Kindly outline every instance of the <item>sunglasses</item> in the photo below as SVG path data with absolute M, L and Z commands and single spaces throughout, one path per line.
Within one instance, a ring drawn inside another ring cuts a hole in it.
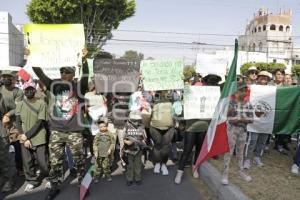
M 73 74 L 73 72 L 68 70 L 62 69 L 60 70 L 60 74 Z
M 253 72 L 249 72 L 249 74 L 253 74 L 257 75 L 258 73 L 254 71 Z

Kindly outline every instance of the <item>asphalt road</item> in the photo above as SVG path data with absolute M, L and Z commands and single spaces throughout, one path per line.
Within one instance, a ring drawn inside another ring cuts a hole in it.
M 122 171 L 120 167 L 113 175 L 113 182 L 108 182 L 104 179 L 96 184 L 92 183 L 90 187 L 90 193 L 86 198 L 86 200 L 156 200 L 181 200 L 185 199 L 192 200 L 201 200 L 202 198 L 199 192 L 199 188 L 191 176 L 185 176 L 181 185 L 175 185 L 173 181 L 176 173 L 176 166 L 169 166 L 169 176 L 163 176 L 160 174 L 153 174 L 152 164 L 147 164 L 147 166 L 143 173 L 144 175 L 143 184 L 139 186 L 137 185 L 127 186 L 124 175 L 122 175 Z M 6 196 L 5 199 L 18 200 L 40 200 L 44 199 L 48 191 L 48 190 L 44 188 L 44 183 L 39 187 L 34 189 L 34 191 L 29 194 L 24 192 L 25 183 L 19 178 L 17 178 L 17 183 L 14 192 Z M 78 181 L 69 177 L 66 173 L 67 177 L 62 187 L 61 193 L 57 196 L 56 200 L 74 200 L 79 199 L 79 188 L 76 183 Z

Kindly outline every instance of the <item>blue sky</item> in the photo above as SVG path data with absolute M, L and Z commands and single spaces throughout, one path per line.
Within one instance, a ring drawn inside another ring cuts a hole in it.
M 230 35 L 243 35 L 247 20 L 253 18 L 253 13 L 262 7 L 268 8 L 270 12 L 278 13 L 280 9 L 286 10 L 291 9 L 293 13 L 292 23 L 293 27 L 293 35 L 300 36 L 300 0 L 136 0 L 137 4 L 136 12 L 134 16 L 121 23 L 118 30 L 140 30 L 166 32 L 195 33 L 205 34 L 208 33 Z M 125 50 L 132 49 L 144 53 L 146 57 L 150 56 L 155 57 L 182 57 L 189 60 L 194 60 L 198 50 L 202 48 L 194 49 L 191 45 L 173 44 L 148 44 L 133 42 L 124 42 L 109 41 L 104 49 L 117 55 L 121 56 Z M 235 36 L 215 36 L 191 35 L 163 33 L 156 34 L 150 33 L 144 33 L 115 31 L 113 33 L 115 39 L 167 41 L 178 42 L 201 42 L 219 44 L 233 44 Z M 30 0 L 1 0 L 0 10 L 10 12 L 15 23 L 26 23 L 30 21 L 25 14 L 27 4 Z M 295 38 L 296 45 L 300 45 L 300 38 Z

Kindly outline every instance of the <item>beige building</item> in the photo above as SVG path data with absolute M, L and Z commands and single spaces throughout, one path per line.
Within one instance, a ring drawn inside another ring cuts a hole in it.
M 283 53 L 287 50 L 292 48 L 292 31 L 291 18 L 292 14 L 291 11 L 281 11 L 276 15 L 269 13 L 267 9 L 260 9 L 254 16 L 254 18 L 247 24 L 246 28 L 245 35 L 239 37 L 239 41 L 241 50 L 257 52 Z
M 245 34 L 239 37 L 240 50 L 248 52 L 260 52 L 266 54 L 266 62 L 276 62 L 285 64 L 289 68 L 294 64 L 299 62 L 299 52 L 295 51 L 296 48 L 294 46 L 292 36 L 292 24 L 291 20 L 292 16 L 292 11 L 281 11 L 277 14 L 270 13 L 267 9 L 260 9 L 249 22 L 246 27 Z

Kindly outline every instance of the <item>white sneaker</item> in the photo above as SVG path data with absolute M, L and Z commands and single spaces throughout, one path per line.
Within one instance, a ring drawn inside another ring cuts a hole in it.
M 251 167 L 251 160 L 250 159 L 246 159 L 244 163 L 244 167 L 243 165 L 244 169 L 248 169 L 248 171 Z
M 174 181 L 176 185 L 177 184 L 181 184 L 181 182 L 183 174 L 183 170 L 177 170 L 177 173 Z
M 163 163 L 161 167 L 162 175 L 166 176 L 170 174 L 169 173 L 166 165 L 164 164 Z
M 241 179 L 247 182 L 249 182 L 253 179 L 243 171 L 239 171 L 238 173 Z
M 50 189 L 51 189 L 52 185 L 51 187 L 51 182 L 49 181 L 48 180 L 45 184 L 45 188 Z
M 39 168 L 36 172 L 36 176 L 40 176 L 41 172 L 41 170 Z
M 222 178 L 221 182 L 223 186 L 224 185 L 228 185 L 229 183 L 228 179 L 226 178 Z
M 34 187 L 35 186 L 31 184 L 27 184 L 24 190 L 24 192 L 27 192 L 28 193 L 33 191 Z
M 154 169 L 153 173 L 154 172 L 155 173 L 160 173 L 160 169 L 161 167 L 160 163 L 156 163 Z
M 197 168 L 194 172 L 193 170 L 193 177 L 197 179 L 199 178 L 199 173 Z
M 254 157 L 254 160 L 257 166 L 259 167 L 263 167 L 264 166 L 263 162 L 262 162 L 260 157 Z
M 228 178 L 229 177 L 223 174 L 222 176 L 222 180 L 221 181 L 222 185 L 228 185 L 229 183 Z
M 295 164 L 293 164 L 291 169 L 291 173 L 295 174 L 296 175 L 300 174 L 299 173 L 299 167 Z

